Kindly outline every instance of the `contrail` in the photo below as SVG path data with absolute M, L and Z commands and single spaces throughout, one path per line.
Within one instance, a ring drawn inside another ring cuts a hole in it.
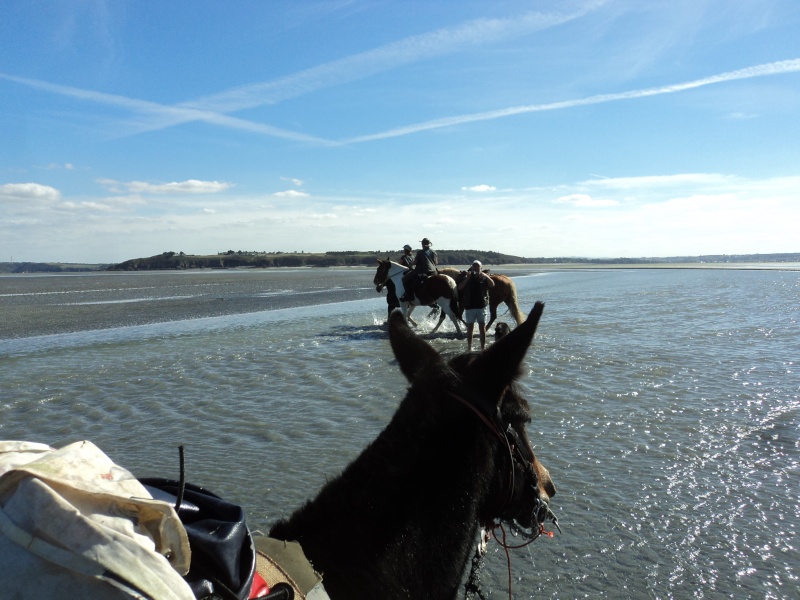
M 454 116 L 423 122 L 368 135 L 353 137 L 342 141 L 343 144 L 353 144 L 403 136 L 424 131 L 443 128 L 473 122 L 491 120 L 526 113 L 555 110 L 622 100 L 633 99 L 679 92 L 714 84 L 757 77 L 785 74 L 800 71 L 800 59 L 792 59 L 749 67 L 687 82 L 618 93 L 597 95 L 584 98 L 545 104 L 517 106 L 485 112 Z
M 356 81 L 409 64 L 456 52 L 466 47 L 483 45 L 514 38 L 553 27 L 579 18 L 605 4 L 608 0 L 592 0 L 573 12 L 564 14 L 550 14 L 530 12 L 504 19 L 475 19 L 450 28 L 444 28 L 409 37 L 353 55 L 318 65 L 274 80 L 242 86 L 198 99 L 177 104 L 174 108 L 190 110 L 184 113 L 172 112 L 152 113 L 153 120 L 136 128 L 138 133 L 170 127 L 194 120 L 191 110 L 209 111 L 216 113 L 228 113 L 277 103 L 320 90 Z
M 336 145 L 335 142 L 304 134 L 290 131 L 202 109 L 162 105 L 154 102 L 77 88 L 14 76 L 0 72 L 0 78 L 52 93 L 93 102 L 125 108 L 140 114 L 148 114 L 169 115 L 178 122 L 201 121 L 245 131 L 296 141 L 327 145 Z
M 395 42 L 347 57 L 316 66 L 276 80 L 244 86 L 193 101 L 178 105 L 227 113 L 268 104 L 272 104 L 317 90 L 358 80 L 405 65 L 434 57 L 453 53 L 467 47 L 508 40 L 568 22 L 585 15 L 603 2 L 591 2 L 574 13 L 564 14 L 547 14 L 531 12 L 505 19 L 476 19 L 451 28 L 437 30 L 399 40 Z
M 313 67 L 275 80 L 238 87 L 202 98 L 173 105 L 169 105 L 69 87 L 0 73 L 0 77 L 53 93 L 129 109 L 139 117 L 135 122 L 128 121 L 132 128 L 125 136 L 154 131 L 194 121 L 200 121 L 285 139 L 326 145 L 339 144 L 323 139 L 231 117 L 225 114 L 255 107 L 274 104 L 319 90 L 359 80 L 409 64 L 456 52 L 464 48 L 504 41 L 560 25 L 579 18 L 607 3 L 607 0 L 590 0 L 578 9 L 568 13 L 543 13 L 532 11 L 504 19 L 474 19 L 450 28 L 443 28 L 403 39 L 350 56 Z

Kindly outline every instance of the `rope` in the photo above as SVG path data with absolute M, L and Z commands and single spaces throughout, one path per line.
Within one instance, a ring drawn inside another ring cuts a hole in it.
M 183 500 L 185 489 L 185 468 L 184 447 L 181 443 L 179 446 L 179 467 L 180 471 L 179 478 L 179 487 L 175 505 L 175 512 L 179 511 Z
M 487 600 L 480 586 L 480 574 L 484 566 L 484 560 L 483 555 L 480 554 L 480 551 L 476 551 L 476 553 L 472 560 L 472 564 L 468 580 L 465 585 L 465 600 L 472 594 L 476 595 L 481 600 Z

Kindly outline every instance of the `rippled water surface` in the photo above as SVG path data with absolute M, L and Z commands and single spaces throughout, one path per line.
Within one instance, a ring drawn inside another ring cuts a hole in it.
M 513 276 L 525 312 L 537 298 L 548 303 L 528 360 L 524 389 L 535 411 L 530 436 L 559 489 L 553 503 L 564 533 L 511 553 L 514 598 L 797 598 L 800 573 L 798 483 L 800 472 L 800 272 L 773 270 L 584 270 L 542 272 L 498 269 Z M 386 424 L 404 393 L 405 381 L 394 364 L 382 324 L 387 306 L 371 285 L 372 270 L 298 270 L 0 277 L 0 439 L 25 439 L 57 445 L 88 438 L 137 475 L 177 476 L 177 444 L 186 445 L 188 479 L 244 504 L 252 527 L 263 530 L 296 507 L 356 455 Z M 494 544 L 482 585 L 495 598 L 507 597 L 506 555 Z M 466 346 L 447 323 L 432 343 L 439 349 L 459 350 Z

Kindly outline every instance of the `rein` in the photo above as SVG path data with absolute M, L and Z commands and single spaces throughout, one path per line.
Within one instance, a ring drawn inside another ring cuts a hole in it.
M 373 282 L 376 286 L 376 289 L 379 293 L 386 286 L 387 282 L 391 280 L 400 274 L 401 278 L 404 273 L 408 272 L 409 268 L 394 262 L 390 261 L 389 266 L 386 270 L 386 275 L 380 283 L 376 283 L 375 280 L 378 276 L 377 272 Z M 401 271 L 396 271 L 393 275 L 391 273 L 393 266 L 397 266 L 405 268 Z
M 506 447 L 510 461 L 510 471 L 508 479 L 508 491 L 504 502 L 497 514 L 501 514 L 513 503 L 516 479 L 514 466 L 516 461 L 528 467 L 528 471 L 532 477 L 532 486 L 538 489 L 538 477 L 533 468 L 531 459 L 523 456 L 518 437 L 510 425 L 504 433 L 501 429 L 499 411 L 494 420 L 489 417 L 472 403 L 454 392 L 449 392 L 450 396 L 471 410 Z M 510 435 L 516 443 L 509 440 Z
M 508 589 L 509 599 L 512 599 L 512 583 L 510 549 L 522 548 L 530 544 L 542 534 L 552 538 L 555 533 L 544 530 L 544 520 L 549 519 L 560 532 L 557 518 L 546 503 L 537 494 L 537 503 L 534 509 L 534 525 L 530 532 L 522 531 L 512 516 L 508 521 L 512 530 L 522 534 L 528 540 L 518 545 L 509 545 L 506 541 L 506 533 L 502 517 L 496 517 L 494 521 L 481 529 L 481 540 L 478 544 L 467 583 L 465 585 L 465 598 L 470 594 L 476 594 L 481 600 L 485 598 L 479 584 L 479 580 L 490 532 L 505 551 L 508 571 Z M 508 451 L 510 460 L 510 474 L 508 480 L 508 492 L 499 514 L 503 513 L 513 503 L 515 490 L 515 462 L 521 463 L 532 477 L 533 488 L 538 488 L 538 477 L 533 467 L 533 456 L 529 457 L 524 456 L 518 436 L 509 423 L 506 432 L 502 431 L 502 422 L 499 411 L 493 419 L 465 398 L 451 391 L 447 394 L 471 410 L 504 445 Z M 502 534 L 502 541 L 496 534 L 498 528 Z M 542 521 L 538 520 L 542 513 Z

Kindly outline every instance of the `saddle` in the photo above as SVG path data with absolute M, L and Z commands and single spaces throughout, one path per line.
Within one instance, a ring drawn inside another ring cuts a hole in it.
M 411 271 L 403 275 L 403 284 L 406 291 L 403 297 L 411 300 L 415 294 L 423 305 L 429 305 L 434 302 L 435 299 L 424 294 L 420 295 L 421 288 L 429 279 L 439 273 L 428 274 Z

